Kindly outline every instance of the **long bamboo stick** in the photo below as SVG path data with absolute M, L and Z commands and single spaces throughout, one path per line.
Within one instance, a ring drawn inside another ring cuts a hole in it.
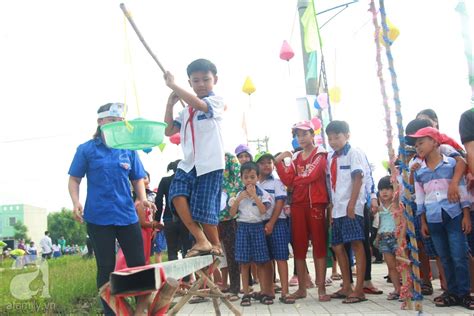
M 164 67 L 157 57 L 150 48 L 139 30 L 129 12 L 126 7 L 124 3 L 121 3 L 120 6 L 121 9 L 137 35 L 139 39 L 144 46 L 145 48 L 157 64 L 163 73 L 164 74 L 166 74 L 166 71 Z M 185 105 L 181 99 L 180 98 L 180 103 L 181 103 L 184 108 L 186 106 Z

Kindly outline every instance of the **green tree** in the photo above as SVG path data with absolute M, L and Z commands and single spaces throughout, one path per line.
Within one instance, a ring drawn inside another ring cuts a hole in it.
M 50 232 L 50 236 L 54 244 L 57 244 L 58 239 L 63 235 L 66 240 L 66 244 L 70 245 L 74 244 L 83 245 L 86 243 L 86 225 L 78 222 L 74 219 L 73 211 L 62 207 L 61 211 L 48 214 L 48 231 Z
M 30 240 L 31 239 L 27 236 L 28 228 L 24 225 L 22 221 L 18 221 L 14 224 L 13 229 L 14 227 L 14 239 L 18 240 L 20 239 L 24 239 L 26 242 Z

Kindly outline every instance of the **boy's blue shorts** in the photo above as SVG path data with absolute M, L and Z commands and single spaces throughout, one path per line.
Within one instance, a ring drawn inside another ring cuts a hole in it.
M 173 212 L 177 212 L 172 202 L 175 197 L 182 196 L 186 197 L 188 200 L 191 214 L 194 221 L 200 223 L 214 225 L 218 225 L 219 221 L 218 216 L 220 208 L 221 192 L 223 181 L 223 170 L 216 170 L 200 176 L 196 176 L 196 170 L 194 167 L 190 172 L 186 173 L 182 169 L 178 169 L 172 182 L 170 187 L 169 194 L 170 207 Z
M 266 239 L 269 251 L 270 258 L 274 260 L 288 260 L 289 256 L 290 231 L 286 219 L 278 219 L 275 224 L 273 228 L 272 234 L 266 236 Z M 268 221 L 264 221 L 265 225 Z
M 270 260 L 269 253 L 266 241 L 263 222 L 257 223 L 252 223 L 238 222 L 237 227 L 235 246 L 235 260 L 242 264 L 253 262 L 258 263 L 264 263 Z
M 155 238 L 153 242 L 153 249 L 152 247 L 153 253 L 160 253 L 167 250 L 167 244 L 165 235 L 164 230 L 160 230 L 162 231 L 157 232 L 155 236 Z
M 342 244 L 354 241 L 361 240 L 361 241 L 365 239 L 364 234 L 364 217 L 359 215 L 355 215 L 355 219 L 352 219 L 346 216 L 338 218 L 333 219 L 331 240 L 331 244 L 334 245 Z

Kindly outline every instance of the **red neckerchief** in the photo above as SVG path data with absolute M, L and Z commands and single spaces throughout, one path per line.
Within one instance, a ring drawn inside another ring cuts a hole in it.
M 193 152 L 195 155 L 195 135 L 193 121 L 194 116 L 196 112 L 197 111 L 193 108 L 189 106 L 188 108 L 189 116 L 187 122 L 186 120 L 185 131 L 186 131 L 187 124 L 189 123 L 191 131 L 192 140 L 193 148 Z M 186 133 L 183 134 L 186 135 Z M 183 140 L 186 141 L 186 139 Z
M 336 188 L 337 174 L 337 159 L 339 155 L 335 152 L 334 152 L 332 157 L 331 160 L 330 177 L 331 175 L 331 186 L 333 191 L 335 192 Z

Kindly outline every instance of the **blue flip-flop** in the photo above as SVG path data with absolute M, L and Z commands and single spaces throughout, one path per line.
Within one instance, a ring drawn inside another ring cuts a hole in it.
M 344 304 L 353 304 L 362 302 L 367 301 L 367 298 L 363 297 L 351 296 L 349 296 L 341 302 Z

